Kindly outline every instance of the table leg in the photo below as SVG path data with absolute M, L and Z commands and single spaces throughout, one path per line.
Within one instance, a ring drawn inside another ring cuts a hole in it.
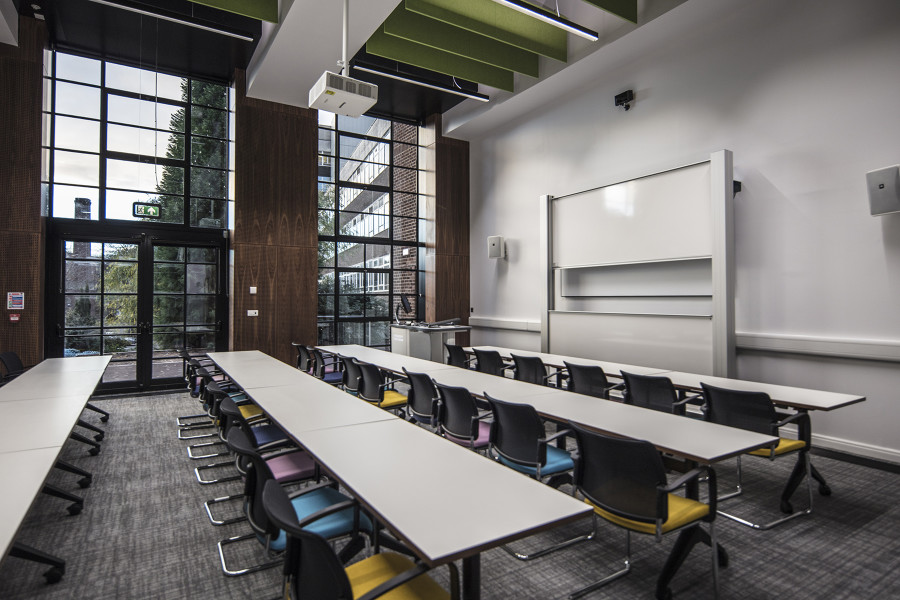
M 801 450 L 798 455 L 797 461 L 783 490 L 781 497 L 781 511 L 788 514 L 793 511 L 790 499 L 803 479 L 807 474 L 807 456 L 808 450 Z
M 56 583 L 61 579 L 65 572 L 65 561 L 54 556 L 15 541 L 10 549 L 10 556 L 50 565 L 51 569 L 43 573 L 47 583 Z
M 480 554 L 476 554 L 463 559 L 463 572 L 462 591 L 461 595 L 463 600 L 480 600 L 481 596 L 480 581 L 481 564 L 480 563 Z
M 706 545 L 711 545 L 711 539 L 709 533 L 698 524 L 698 525 L 680 532 L 657 581 L 656 597 L 661 600 L 667 598 L 669 585 L 680 567 L 695 545 L 702 543 Z M 728 553 L 719 542 L 717 549 L 719 566 L 724 567 L 728 565 Z

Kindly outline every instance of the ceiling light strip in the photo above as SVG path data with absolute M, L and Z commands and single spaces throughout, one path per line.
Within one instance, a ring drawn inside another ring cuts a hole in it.
M 254 38 L 246 35 L 208 26 L 178 18 L 165 15 L 131 6 L 121 4 L 106 0 L 88 0 L 91 2 L 155 18 L 222 35 L 234 38 L 242 41 L 253 42 Z
M 470 92 L 428 83 L 409 77 L 386 71 L 355 65 L 352 67 L 356 70 L 420 86 L 443 92 L 457 95 L 487 103 L 490 99 L 489 96 L 474 92 Z
M 522 13 L 531 16 L 551 25 L 555 26 L 591 41 L 596 41 L 600 38 L 597 32 L 577 24 L 542 8 L 531 4 L 522 0 L 492 0 L 495 2 Z

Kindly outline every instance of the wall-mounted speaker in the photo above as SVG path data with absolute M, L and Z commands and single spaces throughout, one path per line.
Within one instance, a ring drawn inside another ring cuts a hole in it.
M 505 243 L 502 236 L 490 236 L 487 238 L 488 248 L 488 258 L 505 258 L 506 253 L 505 248 Z
M 900 164 L 872 171 L 866 173 L 867 189 L 871 215 L 876 216 L 900 211 Z

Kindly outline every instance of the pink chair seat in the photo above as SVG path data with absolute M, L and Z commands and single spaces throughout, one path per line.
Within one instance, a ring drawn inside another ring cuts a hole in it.
M 489 442 L 490 428 L 490 424 L 483 421 L 479 421 L 478 426 L 478 433 L 474 441 L 470 444 L 470 440 L 465 438 L 460 438 L 447 433 L 444 434 L 446 438 L 456 443 L 467 447 L 482 448 L 487 446 Z
M 315 471 L 315 463 L 308 453 L 304 451 L 297 451 L 283 454 L 267 459 L 266 462 L 270 468 L 276 480 L 281 483 L 291 481 L 309 478 L 313 476 Z

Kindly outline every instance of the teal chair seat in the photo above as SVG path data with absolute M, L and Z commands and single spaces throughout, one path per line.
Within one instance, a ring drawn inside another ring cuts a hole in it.
M 574 463 L 569 453 L 554 446 L 547 446 L 546 451 L 546 456 L 547 462 L 541 469 L 541 475 L 545 476 L 563 472 L 570 470 L 574 468 Z M 518 471 L 532 476 L 536 476 L 537 468 L 516 463 L 507 459 L 502 456 L 498 456 L 500 462 Z
M 300 522 L 319 511 L 350 499 L 333 488 L 327 487 L 293 498 L 292 502 L 297 518 Z M 350 507 L 315 521 L 305 526 L 304 530 L 314 533 L 326 539 L 330 539 L 353 533 L 354 509 Z M 286 535 L 282 529 L 277 537 L 269 544 L 269 548 L 274 551 L 283 551 L 286 546 Z M 372 532 L 373 527 L 371 521 L 366 515 L 360 514 L 360 531 Z M 258 535 L 260 542 L 265 544 L 265 536 Z

